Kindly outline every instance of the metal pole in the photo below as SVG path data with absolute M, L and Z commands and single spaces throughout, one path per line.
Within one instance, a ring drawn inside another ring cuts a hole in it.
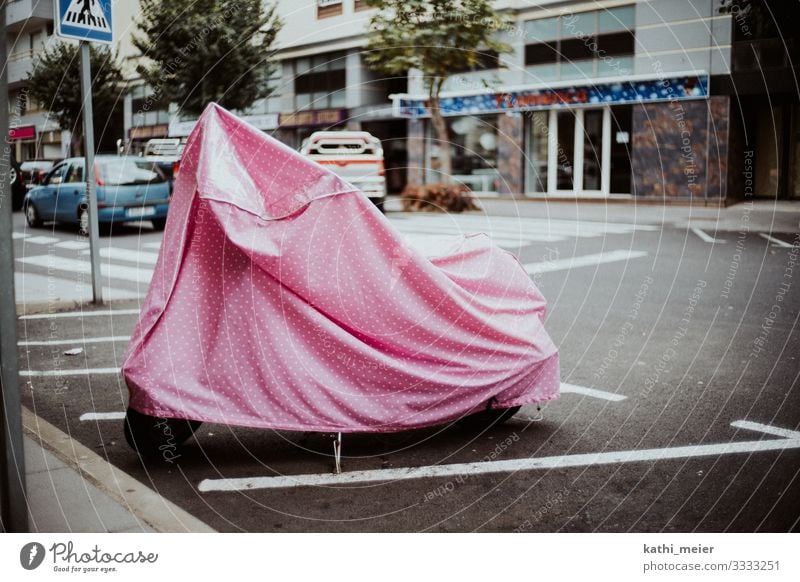
M 102 287 L 102 281 L 100 271 L 99 244 L 98 233 L 99 227 L 95 177 L 94 176 L 94 145 L 90 58 L 90 50 L 89 43 L 81 40 L 80 44 L 81 62 L 81 93 L 83 106 L 85 165 L 85 179 L 87 186 L 87 194 L 89 213 L 89 235 L 93 298 L 95 304 L 99 305 L 103 304 Z
M 10 170 L 10 144 L 8 138 L 9 124 L 6 41 L 6 1 L 0 5 L 0 104 L 0 133 L 4 146 L 0 163 L 0 282 L 0 339 L 0 459 L 0 531 L 11 532 L 26 532 L 28 528 L 28 512 L 25 493 L 25 473 L 18 370 L 17 365 L 16 312 L 14 286 L 14 275 Z

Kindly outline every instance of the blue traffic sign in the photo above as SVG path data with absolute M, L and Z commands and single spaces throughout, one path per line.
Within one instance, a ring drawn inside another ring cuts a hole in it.
M 56 12 L 57 34 L 62 37 L 86 41 L 106 43 L 112 43 L 113 39 L 112 20 L 112 6 L 113 0 L 57 0 L 55 7 Z

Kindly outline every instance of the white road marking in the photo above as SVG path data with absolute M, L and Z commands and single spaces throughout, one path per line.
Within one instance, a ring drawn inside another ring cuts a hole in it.
M 693 226 L 690 230 L 702 240 L 709 243 L 716 244 L 725 243 L 725 240 L 715 238 L 711 236 L 702 230 Z
M 47 245 L 58 242 L 61 240 L 60 239 L 51 237 L 41 236 L 30 236 L 24 239 L 25 244 L 29 243 Z
M 528 273 L 535 274 L 564 270 L 581 267 L 628 260 L 647 256 L 648 252 L 642 251 L 617 250 L 608 252 L 580 256 L 528 264 L 524 265 Z
M 793 245 L 782 240 L 767 234 L 763 233 L 759 233 L 759 236 L 771 242 L 776 246 L 786 248 L 793 248 Z
M 88 249 L 90 245 L 88 242 L 74 241 L 63 241 L 54 245 L 55 247 L 62 248 L 68 250 L 81 250 Z
M 125 418 L 126 414 L 125 412 L 105 412 L 101 413 L 85 413 L 80 416 L 79 420 L 82 421 L 113 420 L 121 420 Z
M 157 253 L 113 247 L 104 247 L 100 249 L 99 253 L 102 258 L 126 261 L 142 264 L 151 265 L 155 265 L 158 257 Z
M 83 311 L 61 312 L 23 315 L 18 318 L 21 320 L 31 320 L 56 318 L 85 317 L 134 315 L 138 315 L 140 311 L 137 307 L 132 309 L 105 310 L 97 311 Z
M 13 232 L 12 235 L 12 239 L 21 239 L 29 237 L 30 235 L 26 233 Z
M 738 428 L 755 431 L 790 439 L 800 439 L 800 432 L 781 428 L 745 420 L 731 422 L 731 426 Z
M 545 469 L 554 469 L 642 462 L 647 462 L 794 449 L 800 448 L 800 438 L 775 439 L 649 449 L 615 451 L 481 462 L 374 470 L 354 471 L 336 475 L 332 473 L 220 479 L 206 479 L 200 482 L 198 488 L 199 492 L 224 492 L 261 489 L 291 488 L 310 486 L 333 486 L 360 483 L 397 481 L 402 480 L 516 472 Z
M 28 370 L 20 370 L 20 376 L 29 377 L 53 377 L 76 376 L 81 376 L 103 374 L 117 374 L 120 372 L 120 368 L 84 368 L 82 369 L 71 369 L 49 370 L 42 371 Z
M 28 272 L 16 272 L 14 276 L 16 301 L 18 305 L 41 304 L 54 304 L 60 302 L 83 302 L 92 300 L 92 290 L 90 281 L 71 280 L 55 276 Z M 145 290 L 138 291 L 103 286 L 103 297 L 111 300 L 140 298 Z
M 611 401 L 621 401 L 627 399 L 627 396 L 606 391 L 585 387 L 567 383 L 561 383 L 561 393 L 573 393 Z
M 57 340 L 42 340 L 20 341 L 18 342 L 18 346 L 37 346 L 60 345 L 66 345 L 115 342 L 128 341 L 131 336 L 108 336 L 104 337 L 96 337 L 69 339 Z
M 161 241 L 157 241 L 153 242 L 147 242 L 140 245 L 144 248 L 151 248 L 160 249 L 161 245 Z
M 16 259 L 20 262 L 53 270 L 66 271 L 83 274 L 90 274 L 91 266 L 89 261 L 59 257 L 52 255 L 39 255 Z M 139 283 L 149 283 L 152 277 L 153 270 L 105 263 L 101 263 L 101 275 L 113 279 L 124 280 Z

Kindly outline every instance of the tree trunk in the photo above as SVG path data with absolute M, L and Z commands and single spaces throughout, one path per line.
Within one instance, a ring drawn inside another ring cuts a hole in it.
M 446 122 L 441 113 L 439 96 L 444 79 L 432 81 L 429 95 L 429 99 L 431 115 L 431 120 L 436 136 L 439 153 L 439 170 L 441 177 L 439 181 L 447 185 L 452 184 L 452 168 L 451 149 L 448 130 Z
M 76 124 L 70 134 L 70 152 L 73 157 L 78 157 L 83 155 L 83 147 L 84 143 L 83 136 L 83 130 Z

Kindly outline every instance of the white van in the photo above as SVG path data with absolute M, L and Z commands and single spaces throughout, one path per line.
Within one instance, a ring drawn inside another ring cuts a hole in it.
M 383 150 L 379 139 L 367 132 L 359 131 L 317 131 L 304 141 L 299 152 L 320 164 L 328 166 L 331 170 L 364 192 L 382 210 L 386 194 Z

